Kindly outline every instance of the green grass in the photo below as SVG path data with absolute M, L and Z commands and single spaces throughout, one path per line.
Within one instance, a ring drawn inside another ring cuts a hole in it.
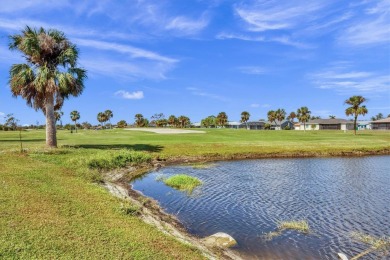
M 72 169 L 62 165 L 54 158 L 61 155 L 55 154 L 46 155 L 46 160 L 33 156 L 10 153 L 2 153 L 0 163 L 0 259 L 147 259 L 202 259 L 201 254 L 196 250 L 165 235 L 135 216 L 138 208 L 128 203 L 123 206 L 123 201 L 113 197 L 105 189 L 78 176 Z
M 198 178 L 183 174 L 179 174 L 170 177 L 166 179 L 163 179 L 163 182 L 167 185 L 173 188 L 190 193 L 197 187 L 201 185 L 202 183 Z
M 141 163 L 149 164 L 152 159 L 184 160 L 191 159 L 209 160 L 267 156 L 326 155 L 354 152 L 390 150 L 390 132 L 380 131 L 363 131 L 354 136 L 352 132 L 331 131 L 257 131 L 218 129 L 207 129 L 205 134 L 160 135 L 155 133 L 120 130 L 90 131 L 80 130 L 77 134 L 62 130 L 58 131 L 59 149 L 45 149 L 45 131 L 22 131 L 23 146 L 28 152 L 20 155 L 19 132 L 0 131 L 0 259 L 61 258 L 92 258 L 163 259 L 197 259 L 202 258 L 199 252 L 163 234 L 136 217 L 138 209 L 131 205 L 122 205 L 123 201 L 114 198 L 105 190 L 95 183 L 103 179 L 100 172 Z
M 291 220 L 289 221 L 279 221 L 277 224 L 277 229 L 276 231 L 272 231 L 267 233 L 263 236 L 265 240 L 269 241 L 281 235 L 282 235 L 283 231 L 288 230 L 294 230 L 305 234 L 309 234 L 310 232 L 310 228 L 308 222 L 305 220 Z
M 294 230 L 303 233 L 308 233 L 310 232 L 310 228 L 308 222 L 305 220 L 296 221 L 292 220 L 293 221 L 280 221 L 278 224 L 278 229 L 279 231 L 288 230 Z

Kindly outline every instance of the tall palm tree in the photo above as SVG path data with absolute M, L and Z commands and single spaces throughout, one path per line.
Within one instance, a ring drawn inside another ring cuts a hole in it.
M 310 119 L 310 117 L 311 111 L 306 107 L 300 107 L 302 108 L 298 108 L 297 112 L 297 116 L 298 120 L 304 124 L 304 132 L 306 129 L 306 121 L 307 123 Z
M 248 125 L 247 122 L 248 122 L 250 117 L 250 113 L 246 111 L 243 111 L 241 114 L 241 122 L 246 124 L 246 128 L 248 129 Z
M 12 50 L 17 50 L 21 52 L 26 59 L 26 63 L 22 64 L 15 64 L 11 66 L 9 83 L 13 96 L 20 96 L 26 100 L 27 104 L 37 110 L 42 110 L 46 118 L 46 145 L 51 148 L 57 147 L 57 143 L 54 111 L 62 107 L 64 100 L 72 96 L 79 96 L 82 92 L 84 88 L 84 80 L 86 77 L 86 70 L 77 67 L 78 51 L 75 45 L 70 42 L 62 32 L 56 30 L 34 29 L 27 26 L 20 34 L 11 35 L 9 47 Z
M 216 120 L 217 124 L 221 126 L 221 127 L 225 127 L 225 125 L 226 125 L 228 121 L 228 117 L 226 113 L 225 112 L 221 112 L 217 115 Z
M 101 112 L 99 112 L 97 116 L 97 120 L 102 124 L 103 127 L 103 122 L 104 124 L 107 120 L 108 122 L 108 118 L 106 114 L 107 113 Z
M 110 125 L 110 129 L 112 129 L 112 127 L 111 120 L 110 120 L 113 116 L 113 112 L 111 110 L 107 110 L 104 112 L 106 116 L 108 121 L 109 121 Z
M 281 122 L 285 119 L 286 115 L 286 113 L 284 109 L 279 109 L 275 111 L 275 116 L 276 120 L 278 120 L 280 124 L 281 127 Z
M 268 111 L 267 115 L 268 121 L 272 123 L 273 122 L 274 122 L 276 126 L 276 111 L 272 110 L 271 110 L 269 111 Z
M 367 101 L 366 98 L 365 98 L 361 96 L 353 96 L 351 97 L 345 101 L 345 104 L 351 105 L 345 111 L 346 115 L 348 116 L 353 115 L 354 117 L 354 134 L 356 135 L 356 127 L 358 115 L 363 115 L 363 116 L 368 113 L 366 106 L 361 106 L 361 104 Z
M 72 121 L 74 122 L 75 126 L 76 134 L 77 132 L 77 120 L 81 119 L 80 118 L 80 113 L 77 111 L 75 110 L 71 112 L 70 115 Z
M 141 114 L 136 114 L 135 117 L 135 122 L 137 126 L 137 127 L 141 127 L 144 123 L 144 116 Z
M 295 112 L 293 112 L 295 111 L 291 112 L 287 118 L 289 119 L 287 120 L 291 120 L 289 121 L 294 122 L 294 120 L 297 116 Z

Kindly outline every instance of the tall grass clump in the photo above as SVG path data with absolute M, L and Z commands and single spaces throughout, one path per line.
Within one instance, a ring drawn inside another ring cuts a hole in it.
M 128 166 L 135 166 L 140 165 L 146 163 L 150 163 L 153 157 L 148 153 L 130 150 L 119 150 L 117 151 L 102 151 L 97 153 L 92 156 L 87 161 L 87 165 L 90 169 L 107 170 L 118 168 L 122 168 Z
M 166 179 L 163 179 L 163 182 L 167 185 L 171 187 L 182 191 L 186 191 L 190 193 L 198 186 L 202 184 L 202 183 L 198 178 L 194 177 L 184 174 L 179 174 L 170 177 Z
M 298 221 L 280 221 L 278 224 L 278 230 L 281 231 L 289 229 L 291 230 L 295 230 L 302 233 L 308 233 L 310 232 L 310 228 L 308 222 L 305 220 L 302 220 Z
M 386 236 L 382 237 L 376 237 L 366 234 L 358 232 L 352 232 L 351 235 L 352 238 L 362 243 L 366 244 L 371 247 L 366 250 L 355 256 L 350 259 L 352 260 L 356 260 L 372 252 L 378 252 L 382 253 L 383 256 L 388 256 L 390 251 L 390 237 Z
M 264 235 L 265 240 L 271 240 L 276 237 L 280 236 L 285 230 L 294 230 L 305 234 L 309 234 L 310 232 L 310 228 L 308 222 L 305 220 L 300 220 L 298 221 L 292 220 L 290 221 L 279 221 L 277 224 L 277 229 L 276 231 L 272 231 Z

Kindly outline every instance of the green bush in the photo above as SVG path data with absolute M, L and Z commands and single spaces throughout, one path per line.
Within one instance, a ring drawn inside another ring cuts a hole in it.
M 103 151 L 98 153 L 88 160 L 87 159 L 87 164 L 90 169 L 108 170 L 118 168 L 122 168 L 128 166 L 134 166 L 142 164 L 151 162 L 152 158 L 150 154 L 144 152 L 140 152 L 131 150 L 119 150 L 117 151 Z
M 163 179 L 163 182 L 167 185 L 171 187 L 182 191 L 186 191 L 190 193 L 194 190 L 193 189 L 202 184 L 202 183 L 198 178 L 183 174 L 179 174 L 170 177 L 166 179 Z

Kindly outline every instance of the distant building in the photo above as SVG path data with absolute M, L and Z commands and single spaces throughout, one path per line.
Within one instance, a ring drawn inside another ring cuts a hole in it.
M 390 130 L 390 117 L 384 119 L 373 121 L 371 123 L 373 131 L 374 130 Z
M 306 122 L 306 130 L 353 130 L 353 123 L 354 122 L 343 119 L 316 119 Z M 304 130 L 304 124 L 300 122 L 299 127 L 296 123 L 296 130 Z
M 249 130 L 263 130 L 266 123 L 267 122 L 261 121 L 249 121 L 251 122 L 243 123 L 242 122 L 241 128 L 247 128 L 247 126 Z
M 357 129 L 360 130 L 370 130 L 371 128 L 371 121 L 358 121 L 357 124 Z

